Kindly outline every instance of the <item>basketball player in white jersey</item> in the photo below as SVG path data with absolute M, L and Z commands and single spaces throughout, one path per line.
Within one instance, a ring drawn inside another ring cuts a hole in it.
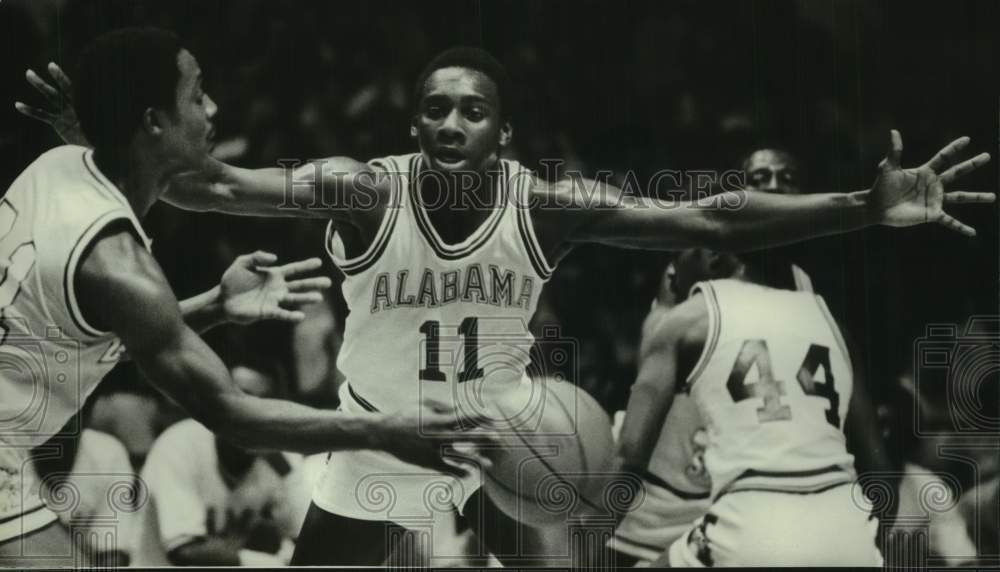
M 97 149 L 66 145 L 44 153 L 18 177 L 0 202 L 0 304 L 3 313 L 0 343 L 0 519 L 0 562 L 10 566 L 52 565 L 51 557 L 75 558 L 69 533 L 54 524 L 55 516 L 32 491 L 32 469 L 26 453 L 61 429 L 126 350 L 148 378 L 208 428 L 245 447 L 311 452 L 378 447 L 435 470 L 465 474 L 466 470 L 446 464 L 441 457 L 447 429 L 455 425 L 455 414 L 445 406 L 421 413 L 416 406 L 395 416 L 369 413 L 351 416 L 309 408 L 291 402 L 248 396 L 235 386 L 225 366 L 194 331 L 230 319 L 245 321 L 266 317 L 302 319 L 296 307 L 319 298 L 317 290 L 330 285 L 325 277 L 286 282 L 284 277 L 318 267 L 318 260 L 269 269 L 275 258 L 263 252 L 241 258 L 223 280 L 222 286 L 179 305 L 150 251 L 150 242 L 139 221 L 162 194 L 171 175 L 203 160 L 210 147 L 215 104 L 203 92 L 197 62 L 171 33 L 147 29 L 128 29 L 100 37 L 82 56 L 75 99 L 83 131 Z M 428 437 L 420 432 L 427 422 L 437 433 Z
M 693 249 L 683 253 L 677 261 L 678 283 L 694 285 L 685 299 L 657 323 L 642 344 L 643 361 L 631 397 L 619 445 L 624 467 L 635 470 L 648 464 L 667 410 L 676 394 L 685 393 L 695 402 L 708 430 L 704 459 L 712 484 L 712 503 L 706 514 L 655 563 L 676 566 L 830 565 L 881 565 L 881 556 L 874 541 L 877 523 L 851 486 L 855 480 L 853 458 L 847 451 L 843 428 L 853 384 L 852 362 L 841 332 L 820 295 L 793 290 L 790 264 L 777 251 L 735 255 Z
M 943 191 L 945 184 L 987 162 L 985 153 L 947 168 L 970 140 L 955 140 L 919 169 L 900 168 L 901 136 L 892 131 L 892 148 L 871 191 L 789 197 L 729 192 L 696 202 L 659 203 L 623 193 L 611 185 L 578 177 L 547 184 L 517 163 L 499 158 L 513 136 L 510 81 L 499 62 L 481 50 L 461 48 L 446 51 L 431 61 L 417 81 L 411 133 L 421 152 L 363 162 L 337 156 L 290 169 L 241 169 L 210 160 L 196 176 L 178 178 L 164 198 L 182 208 L 261 216 L 300 216 L 330 220 L 325 247 L 344 275 L 343 292 L 350 310 L 338 365 L 346 376 L 341 403 L 345 411 L 386 411 L 431 395 L 460 409 L 473 407 L 469 396 L 480 388 L 527 382 L 528 349 L 534 340 L 527 328 L 541 289 L 558 263 L 576 244 L 590 242 L 622 247 L 670 250 L 704 244 L 717 248 L 758 248 L 882 224 L 901 227 L 933 221 L 970 236 L 975 232 L 942 211 L 943 202 L 992 202 L 992 194 Z M 495 508 L 474 476 L 461 481 L 402 463 L 385 454 L 333 453 L 299 537 L 293 564 L 379 565 L 386 559 L 390 524 L 426 523 L 432 516 L 431 506 L 460 510 L 491 552 L 506 564 L 525 565 L 520 540 L 531 533 Z
M 647 566 L 658 558 L 675 540 L 688 531 L 692 522 L 703 516 L 710 506 L 711 481 L 705 469 L 703 460 L 706 436 L 703 422 L 695 404 L 688 395 L 682 393 L 675 396 L 650 459 L 649 468 L 642 472 L 644 494 L 636 498 L 631 508 L 623 516 L 607 548 L 618 552 L 615 556 L 618 566 Z M 748 153 L 740 164 L 747 190 L 790 195 L 802 194 L 800 183 L 801 170 L 798 160 L 787 151 L 763 146 Z M 672 261 L 662 274 L 660 286 L 642 327 L 641 341 L 656 333 L 658 323 L 666 318 L 683 293 L 678 288 L 675 265 Z M 801 268 L 793 264 L 791 270 L 797 290 L 812 291 L 811 279 Z M 615 428 L 619 431 L 624 421 L 625 411 L 620 411 L 615 417 Z

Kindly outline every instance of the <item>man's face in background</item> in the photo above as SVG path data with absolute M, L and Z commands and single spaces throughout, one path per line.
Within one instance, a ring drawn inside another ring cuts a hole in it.
M 743 166 L 746 178 L 747 189 L 779 194 L 802 194 L 799 165 L 797 160 L 787 152 L 766 148 L 753 151 L 744 162 Z

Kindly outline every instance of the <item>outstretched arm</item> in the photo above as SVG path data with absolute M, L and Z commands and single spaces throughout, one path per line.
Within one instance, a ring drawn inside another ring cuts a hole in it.
M 547 254 L 561 253 L 574 243 L 593 242 L 628 248 L 672 250 L 698 246 L 731 251 L 752 250 L 855 230 L 871 225 L 908 226 L 924 223 L 937 223 L 971 237 L 976 232 L 944 212 L 944 203 L 993 203 L 994 193 L 944 192 L 944 188 L 958 178 L 986 164 L 991 158 L 986 152 L 949 167 L 970 141 L 963 137 L 949 144 L 924 165 L 910 169 L 901 168 L 902 141 L 898 132 L 892 131 L 890 151 L 879 167 L 879 174 L 871 190 L 842 194 L 837 193 L 789 196 L 744 191 L 725 192 L 695 201 L 664 201 L 626 194 L 614 186 L 581 179 L 560 182 L 537 194 L 532 216 L 541 223 L 535 226 Z
M 165 202 L 182 209 L 202 212 L 213 211 L 228 214 L 267 217 L 289 217 L 345 220 L 356 223 L 368 213 L 377 211 L 379 195 L 388 193 L 389 179 L 372 171 L 367 165 L 346 157 L 331 157 L 303 163 L 290 162 L 281 168 L 247 169 L 235 167 L 206 156 L 205 162 L 195 171 L 174 176 L 163 198 Z M 73 107 L 71 80 L 56 63 L 50 63 L 47 68 L 52 80 L 50 84 L 31 69 L 26 72 L 27 81 L 48 102 L 47 110 L 15 101 L 15 107 L 20 113 L 49 125 L 68 144 L 89 146 Z M 357 209 L 359 215 L 352 217 L 352 209 Z
M 353 449 L 381 449 L 409 462 L 441 471 L 465 475 L 465 470 L 448 464 L 441 458 L 442 448 L 460 440 L 473 440 L 479 437 L 459 434 L 452 430 L 456 423 L 456 413 L 438 406 L 432 410 L 402 412 L 398 415 L 377 414 L 353 415 L 318 410 L 288 401 L 258 398 L 244 393 L 235 385 L 222 361 L 183 321 L 178 304 L 156 262 L 127 229 L 115 227 L 107 229 L 86 254 L 77 278 L 77 288 L 85 314 L 93 323 L 117 333 L 138 366 L 157 387 L 187 410 L 193 417 L 223 437 L 248 448 L 283 450 L 307 453 Z M 487 462 L 484 458 L 476 457 L 476 462 Z
M 355 213 L 374 212 L 382 207 L 378 200 L 388 194 L 389 178 L 372 170 L 368 165 L 347 157 L 330 157 L 302 163 L 293 162 L 282 168 L 245 169 L 226 164 L 208 156 L 200 171 L 174 176 L 162 198 L 165 202 L 185 210 L 218 212 L 226 214 L 267 217 L 286 217 L 332 219 L 356 223 Z

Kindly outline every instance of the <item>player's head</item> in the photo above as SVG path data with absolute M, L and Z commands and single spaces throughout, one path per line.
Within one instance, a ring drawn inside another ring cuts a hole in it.
M 802 194 L 800 177 L 801 173 L 799 162 L 790 152 L 781 149 L 767 147 L 755 149 L 743 159 L 741 166 L 745 174 L 747 189 L 756 190 L 778 194 Z
M 499 158 L 500 152 L 512 139 L 510 80 L 503 66 L 487 52 L 479 48 L 457 47 L 442 52 L 427 65 L 416 82 L 414 97 L 416 104 L 410 134 L 418 139 L 421 150 L 432 169 L 444 172 L 471 171 L 482 172 L 493 166 Z
M 701 281 L 735 278 L 776 288 L 795 290 L 796 284 L 792 266 L 793 262 L 789 249 L 780 247 L 764 250 L 739 253 L 719 252 L 702 248 L 692 248 L 681 252 L 671 265 L 674 274 L 670 277 L 670 289 L 678 302 L 687 298 L 693 285 Z
M 124 28 L 102 35 L 90 44 L 81 55 L 74 80 L 74 99 L 82 130 L 99 154 L 123 157 L 136 145 L 167 160 L 199 157 L 209 151 L 214 131 L 211 120 L 217 110 L 215 103 L 202 90 L 200 69 L 194 56 L 183 48 L 178 37 L 170 32 L 153 28 Z

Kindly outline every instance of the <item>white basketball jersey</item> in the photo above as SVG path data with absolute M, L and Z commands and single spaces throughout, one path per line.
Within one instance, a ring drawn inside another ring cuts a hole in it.
M 91 150 L 76 146 L 62 146 L 44 153 L 17 178 L 0 202 L 0 343 L 0 440 L 8 444 L 36 445 L 45 441 L 79 411 L 86 399 L 106 373 L 114 367 L 123 351 L 120 341 L 110 332 L 101 331 L 87 322 L 81 314 L 73 283 L 83 253 L 101 230 L 114 221 L 129 221 L 149 249 L 149 242 L 124 195 L 96 169 Z
M 709 314 L 708 336 L 703 354 L 688 379 L 687 386 L 706 423 L 709 440 L 705 460 L 713 485 L 713 497 L 734 490 L 776 490 L 792 492 L 813 492 L 854 480 L 853 459 L 846 449 L 843 425 L 852 391 L 852 369 L 844 340 L 823 299 L 812 293 L 774 289 L 733 279 L 698 283 L 691 292 L 702 291 Z
M 697 406 L 689 396 L 678 393 L 673 401 L 652 454 L 648 470 L 642 476 L 645 494 L 637 498 L 616 529 L 613 548 L 647 562 L 655 561 L 673 541 L 689 530 L 693 522 L 707 511 L 710 505 L 711 482 L 703 461 L 705 446 L 703 424 Z
M 419 153 L 373 160 L 371 166 L 392 178 L 392 199 L 374 241 L 364 254 L 347 260 L 341 238 L 329 226 L 326 245 L 334 263 L 345 273 L 342 290 L 350 311 L 337 364 L 349 383 L 350 395 L 367 409 L 384 411 L 415 404 L 415 398 L 432 398 L 449 403 L 473 399 L 479 387 L 495 388 L 524 379 L 534 338 L 527 328 L 543 286 L 553 271 L 543 256 L 535 236 L 527 207 L 534 175 L 514 161 L 502 160 L 500 181 L 496 188 L 498 205 L 476 231 L 459 244 L 446 244 L 433 228 L 416 183 L 424 160 Z

